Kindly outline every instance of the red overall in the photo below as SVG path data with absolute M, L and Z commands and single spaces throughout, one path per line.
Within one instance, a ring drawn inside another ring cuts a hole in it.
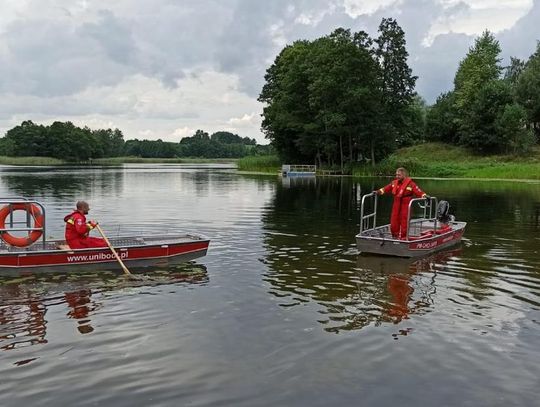
M 67 244 L 73 249 L 91 248 L 100 247 L 108 247 L 105 241 L 100 238 L 89 237 L 88 234 L 93 228 L 88 224 L 84 215 L 78 211 L 75 211 L 63 219 L 66 222 L 65 237 Z
M 392 192 L 394 198 L 391 216 L 390 228 L 393 237 L 396 238 L 407 239 L 407 226 L 408 206 L 413 197 L 422 197 L 426 194 L 409 178 L 405 178 L 400 182 L 396 180 L 379 190 L 380 194 Z

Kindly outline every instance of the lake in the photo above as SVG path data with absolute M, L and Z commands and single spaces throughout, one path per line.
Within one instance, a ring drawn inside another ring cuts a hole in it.
M 202 233 L 212 238 L 208 255 L 191 263 L 139 270 L 143 278 L 132 282 L 116 271 L 0 279 L 0 406 L 41 405 L 180 406 L 304 406 L 355 405 L 378 406 L 537 406 L 540 382 L 540 183 L 482 181 L 416 180 L 429 195 L 448 200 L 457 219 L 469 222 L 461 246 L 416 261 L 359 255 L 355 247 L 361 195 L 387 183 L 388 179 L 313 178 L 283 179 L 276 176 L 242 175 L 224 165 L 135 165 L 117 167 L 0 167 L 0 196 L 26 196 L 42 202 L 47 210 L 47 237 L 63 237 L 63 218 L 80 198 L 90 202 L 90 219 L 97 219 L 108 235 L 187 232 Z M 392 198 L 382 197 L 380 223 L 388 219 Z

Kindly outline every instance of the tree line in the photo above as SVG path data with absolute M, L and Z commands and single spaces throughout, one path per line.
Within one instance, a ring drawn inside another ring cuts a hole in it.
M 340 28 L 328 35 L 311 41 L 301 40 L 285 47 L 266 71 L 265 82 L 258 100 L 264 103 L 262 130 L 278 153 L 282 161 L 344 167 L 359 161 L 370 161 L 374 164 L 398 148 L 426 141 L 438 141 L 465 146 L 479 154 L 502 153 L 524 154 L 530 151 L 537 142 L 540 129 L 540 45 L 527 62 L 512 57 L 510 67 L 501 66 L 500 45 L 488 30 L 479 37 L 461 62 L 455 75 L 454 89 L 441 95 L 433 106 L 428 107 L 414 90 L 416 79 L 407 63 L 405 33 L 394 19 L 382 19 L 378 29 L 378 37 L 373 39 L 364 31 L 356 32 Z
M 461 62 L 455 75 L 453 90 L 440 95 L 435 103 L 428 111 L 426 121 L 426 139 L 465 146 L 480 154 L 506 153 L 517 154 L 527 154 L 538 141 L 540 134 L 540 42 L 535 51 L 526 62 L 511 56 L 509 66 L 502 67 L 500 57 L 501 49 L 499 43 L 490 32 L 486 30 L 475 42 Z
M 243 138 L 230 132 L 220 131 L 210 135 L 202 130 L 197 130 L 193 136 L 183 138 L 178 142 L 170 142 L 159 140 L 141 140 L 135 139 L 125 141 L 122 132 L 118 129 L 106 129 L 92 130 L 87 127 L 80 128 L 69 122 L 55 122 L 48 126 L 36 124 L 31 121 L 24 121 L 19 125 L 7 131 L 4 137 L 0 139 L 0 155 L 9 156 L 36 156 L 51 157 L 74 162 L 83 162 L 98 158 L 133 156 L 148 158 L 198 157 L 205 158 L 238 158 L 250 155 L 269 154 L 271 146 L 257 145 L 256 140 L 247 137 Z

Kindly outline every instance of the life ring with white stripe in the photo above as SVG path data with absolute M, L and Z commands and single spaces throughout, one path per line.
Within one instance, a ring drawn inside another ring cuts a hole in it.
M 7 205 L 0 209 L 0 230 L 5 229 L 5 221 L 9 214 L 17 210 L 22 210 L 29 213 L 34 222 L 33 228 L 43 228 L 44 216 L 38 205 L 27 203 L 15 203 L 13 204 Z M 25 247 L 30 245 L 37 241 L 42 236 L 43 232 L 42 230 L 34 230 L 29 232 L 27 236 L 19 237 L 13 235 L 6 231 L 1 231 L 0 236 L 5 242 L 12 246 L 21 247 Z

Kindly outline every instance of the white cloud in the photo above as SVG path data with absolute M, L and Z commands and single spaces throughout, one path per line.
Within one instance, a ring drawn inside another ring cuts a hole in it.
M 330 3 L 327 9 L 317 10 L 307 12 L 303 12 L 295 18 L 295 23 L 300 24 L 306 25 L 310 25 L 314 26 L 319 24 L 323 20 L 326 15 L 333 14 L 336 10 L 336 5 L 331 3 Z
M 258 125 L 261 123 L 260 114 L 254 113 L 250 113 L 252 114 L 245 114 L 241 117 L 239 118 L 232 118 L 228 120 L 228 124 L 233 127 L 237 128 L 248 127 Z
M 399 4 L 403 1 L 401 0 L 344 0 L 343 3 L 346 13 L 350 16 L 354 18 L 358 17 L 362 15 L 370 15 L 382 9 Z
M 534 4 L 532 0 L 508 0 L 504 1 L 492 0 L 471 0 L 447 1 L 443 0 L 441 3 L 445 10 L 432 24 L 422 43 L 425 46 L 430 46 L 433 42 L 436 36 L 449 33 L 460 33 L 470 35 L 476 35 L 480 34 L 487 29 L 495 33 L 511 28 L 518 20 L 529 12 Z
M 144 129 L 146 130 L 140 130 L 138 133 L 141 138 L 146 139 L 154 139 L 155 137 L 155 133 L 154 131 L 149 129 Z
M 179 140 L 185 137 L 190 137 L 194 135 L 196 130 L 186 126 L 183 127 L 174 129 L 173 133 L 172 134 L 172 138 Z

